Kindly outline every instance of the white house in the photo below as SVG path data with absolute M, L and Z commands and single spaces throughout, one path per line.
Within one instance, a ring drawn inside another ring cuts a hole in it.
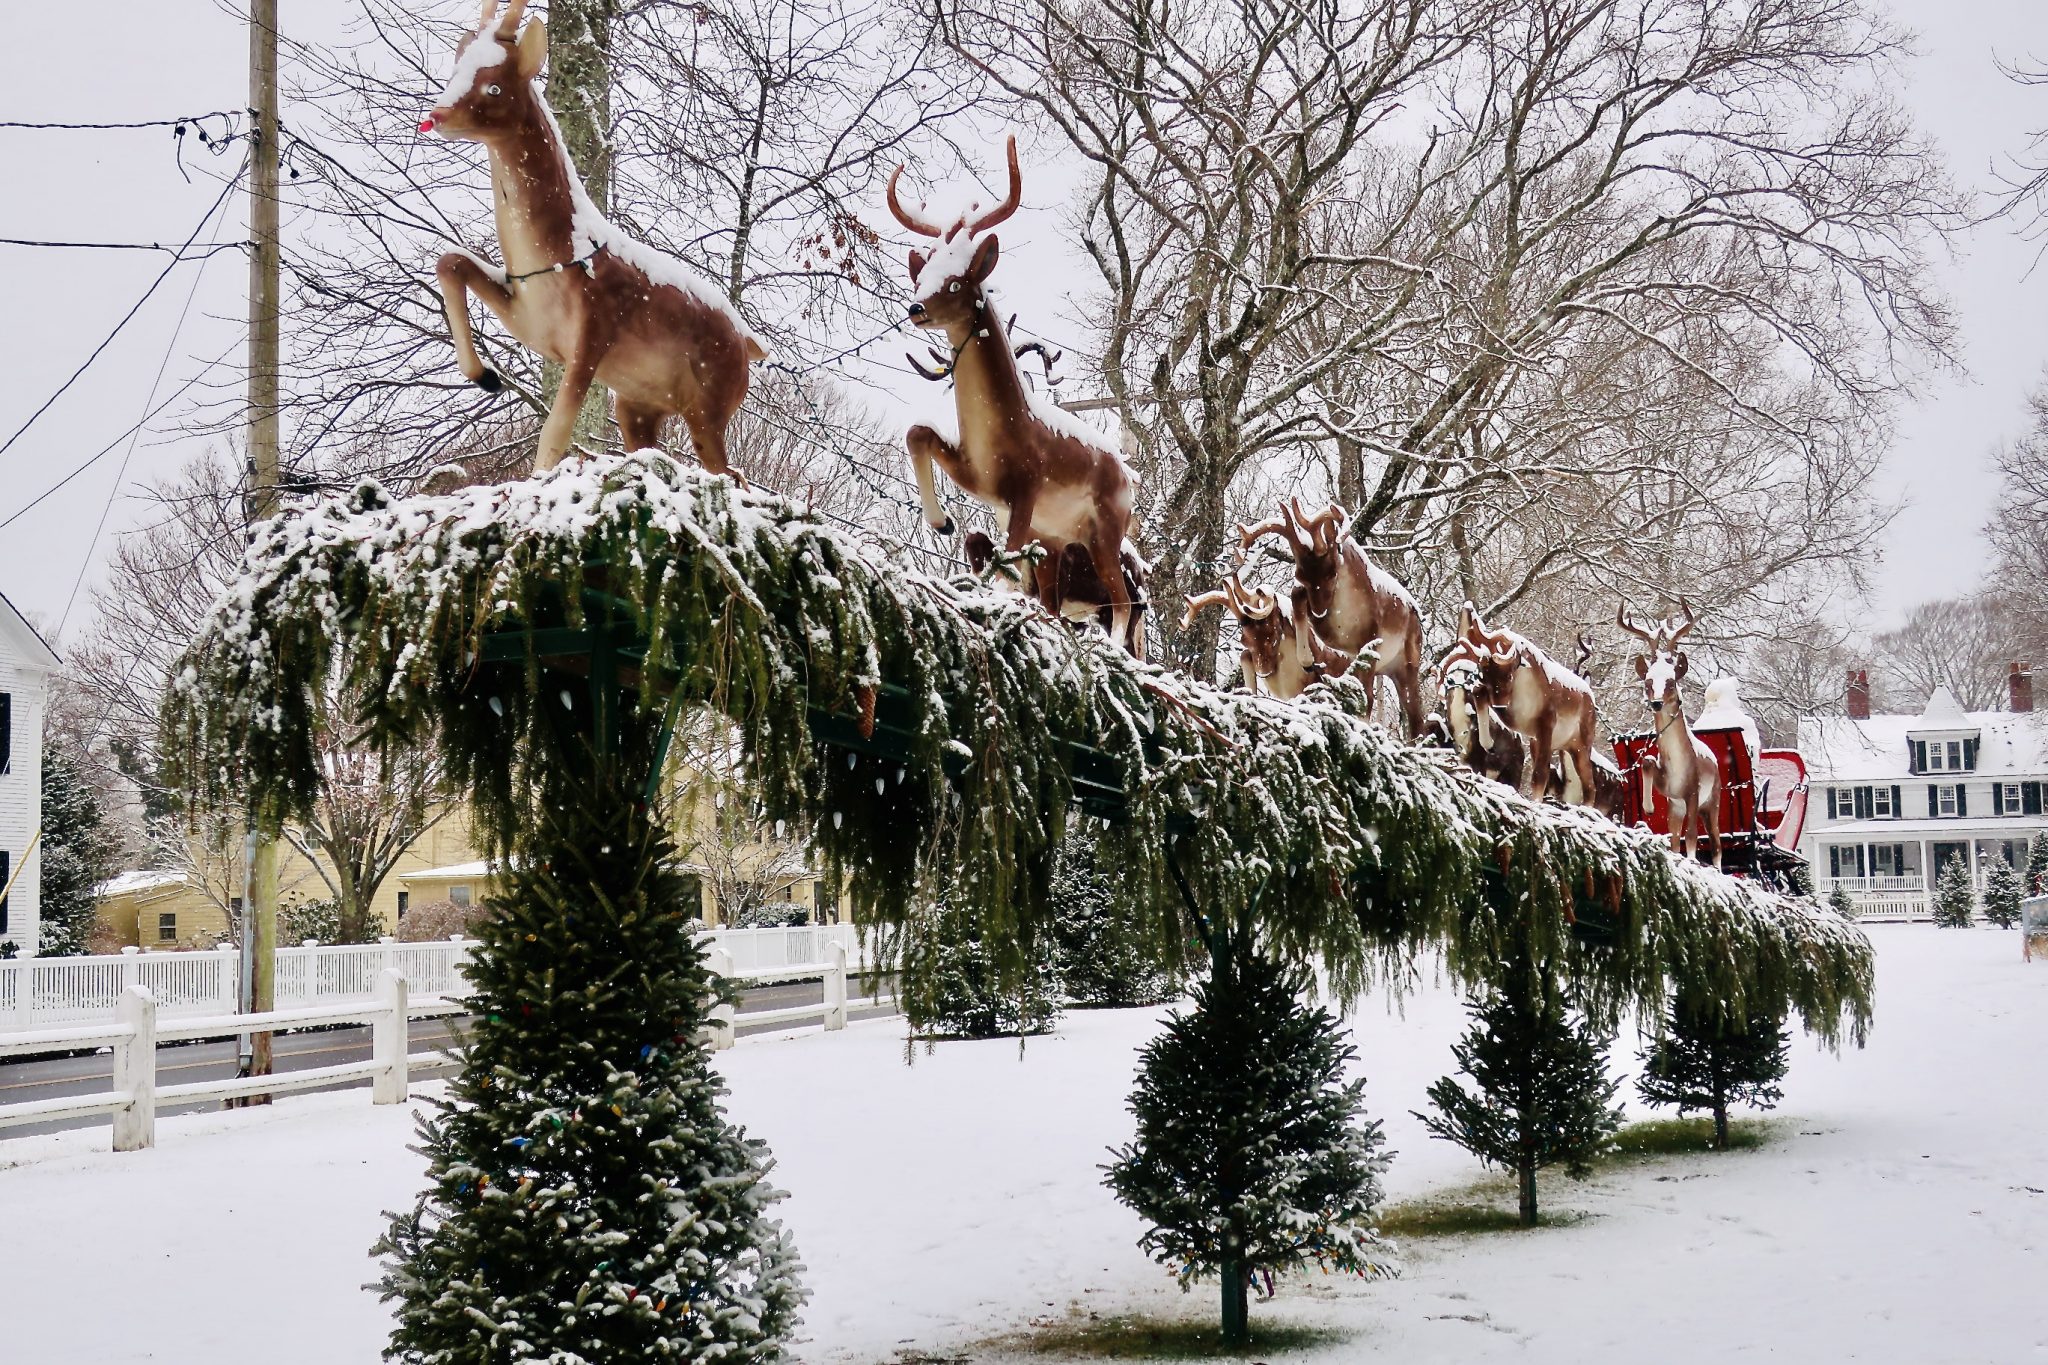
M 1871 715 L 1861 675 L 1851 674 L 1848 716 L 1802 720 L 1798 742 L 1809 768 L 1809 815 L 1799 850 L 1808 860 L 1822 894 L 1839 884 L 1857 899 L 1860 913 L 1871 918 L 1921 918 L 1931 914 L 1929 887 L 1950 858 L 1965 860 L 1980 887 L 1993 858 L 2024 868 L 2028 842 L 2048 826 L 2048 717 L 2033 713 L 2032 676 L 2017 663 L 2011 673 L 2009 710 L 1964 713 L 1947 686 L 1938 686 L 1919 715 Z
M 0 952 L 9 943 L 23 956 L 33 956 L 38 948 L 40 856 L 32 846 L 41 827 L 42 735 L 49 681 L 60 660 L 5 596 L 0 594 L 0 896 Z

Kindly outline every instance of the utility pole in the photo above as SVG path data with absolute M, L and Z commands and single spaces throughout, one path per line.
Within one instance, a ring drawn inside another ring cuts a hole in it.
M 276 513 L 279 481 L 279 313 L 280 271 L 278 186 L 281 139 L 278 120 L 277 0 L 251 0 L 249 30 L 251 161 L 248 204 L 251 241 L 248 301 L 248 410 L 245 518 L 250 528 Z M 279 846 L 260 829 L 251 810 L 242 919 L 244 1011 L 261 1013 L 274 1008 Z M 243 1036 L 239 1068 L 242 1075 L 272 1074 L 272 1035 L 267 1031 Z M 244 1103 L 268 1103 L 269 1096 L 251 1096 Z

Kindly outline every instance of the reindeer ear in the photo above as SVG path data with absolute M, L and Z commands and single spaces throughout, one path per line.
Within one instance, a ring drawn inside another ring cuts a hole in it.
M 516 69 L 521 79 L 531 80 L 539 74 L 548 50 L 548 40 L 544 23 L 536 18 L 527 23 L 518 38 L 516 48 Z
M 1688 668 L 1687 655 L 1682 651 L 1676 654 L 1674 675 L 1676 679 L 1682 679 L 1686 676 Z
M 1638 655 L 1635 660 L 1636 668 L 1639 678 L 1646 678 L 1649 667 L 1649 661 L 1646 656 Z
M 995 268 L 999 255 L 999 246 L 997 238 L 992 234 L 983 238 L 975 250 L 970 263 L 968 273 L 977 282 L 986 280 Z
M 908 253 L 908 262 L 910 278 L 914 284 L 922 274 L 929 258 L 926 253 L 913 247 Z

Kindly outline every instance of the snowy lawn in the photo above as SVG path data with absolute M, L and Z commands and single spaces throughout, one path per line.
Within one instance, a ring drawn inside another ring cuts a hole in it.
M 1546 1176 L 1546 1209 L 1580 1215 L 1541 1230 L 1406 1241 L 1404 1279 L 1369 1285 L 1315 1276 L 1282 1284 L 1278 1303 L 1254 1305 L 1254 1322 L 1306 1328 L 1294 1349 L 1261 1349 L 1261 1359 L 1429 1361 L 2012 1361 L 2048 1358 L 2048 1312 L 2036 1305 L 2048 1263 L 2048 1154 L 2040 1118 L 2048 1084 L 2048 965 L 2023 966 L 2016 934 L 1878 925 L 1878 1023 L 1868 1051 L 1833 1058 L 1799 1042 L 1782 1117 L 1762 1149 L 1610 1166 L 1584 1185 Z M 772 1145 L 814 1297 L 800 1354 L 813 1362 L 884 1362 L 902 1353 L 982 1361 L 1026 1352 L 1093 1322 L 1212 1317 L 1212 1292 L 1184 1296 L 1134 1248 L 1139 1226 L 1098 1184 L 1106 1147 L 1129 1136 L 1123 1105 L 1136 1050 L 1154 1032 L 1159 1011 L 1072 1012 L 1050 1039 L 942 1045 L 907 1066 L 895 1020 L 744 1044 L 722 1057 L 736 1117 Z M 285 1100 L 270 1110 L 165 1119 L 154 1152 L 111 1155 L 105 1128 L 0 1143 L 0 1358 L 29 1362 L 201 1361 L 214 1365 L 369 1365 L 386 1340 L 386 1312 L 363 1285 L 382 1210 L 410 1202 L 422 1178 L 407 1109 L 374 1109 L 363 1091 Z M 1463 1152 L 1426 1138 L 1408 1112 L 1447 1065 L 1463 1009 L 1449 992 L 1425 987 L 1397 1015 L 1371 1000 L 1353 1018 L 1371 1112 L 1385 1120 L 1397 1157 L 1388 1182 L 1395 1200 L 1461 1189 L 1480 1174 Z M 1623 1038 L 1616 1063 L 1632 1070 L 1634 1039 Z

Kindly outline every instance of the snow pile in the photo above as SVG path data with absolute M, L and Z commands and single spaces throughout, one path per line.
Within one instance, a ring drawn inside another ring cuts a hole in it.
M 1350 678 L 1316 685 L 1296 703 L 1217 689 L 1130 659 L 1093 630 L 1075 634 L 1017 595 L 910 572 L 789 503 L 650 452 L 588 460 L 515 484 L 394 502 L 373 484 L 267 525 L 183 663 L 167 704 L 167 757 L 198 806 L 249 801 L 272 822 L 305 809 L 323 780 L 312 732 L 332 669 L 365 694 L 371 738 L 394 745 L 434 738 L 489 833 L 507 845 L 539 788 L 529 763 L 568 687 L 539 684 L 543 630 L 602 628 L 620 636 L 639 679 L 633 723 L 652 724 L 682 704 L 718 709 L 734 722 L 766 818 L 805 834 L 845 878 L 864 919 L 903 925 L 914 903 L 940 893 L 976 917 L 1013 967 L 1047 922 L 1051 857 L 1073 804 L 1117 819 L 1102 835 L 1141 933 L 1165 958 L 1187 949 L 1186 893 L 1205 920 L 1254 916 L 1274 950 L 1317 965 L 1347 994 L 1437 944 L 1464 980 L 1486 980 L 1510 935 L 1568 977 L 1592 1009 L 1660 1008 L 1674 983 L 1706 998 L 1789 1005 L 1825 1037 L 1866 1028 L 1871 1004 L 1869 947 L 1854 925 L 1671 857 L 1661 840 L 1577 808 L 1541 807 L 1365 720 L 1365 687 Z

